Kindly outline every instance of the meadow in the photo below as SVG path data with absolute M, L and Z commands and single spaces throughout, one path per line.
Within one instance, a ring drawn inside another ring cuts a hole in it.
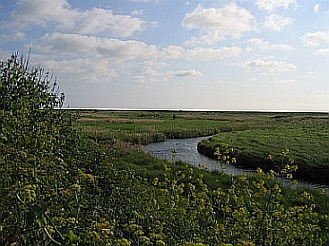
M 223 142 L 234 148 L 237 161 L 236 165 L 254 168 L 260 167 L 268 171 L 272 169 L 279 170 L 269 156 L 277 156 L 284 147 L 289 148 L 298 166 L 295 176 L 301 178 L 317 182 L 328 183 L 329 169 L 329 155 L 328 151 L 329 123 L 327 114 L 317 113 L 272 113 L 250 112 L 231 112 L 165 111 L 81 111 L 81 117 L 78 122 L 88 133 L 100 140 L 115 138 L 134 145 L 145 144 L 152 142 L 163 141 L 168 138 L 183 138 L 214 135 L 198 145 L 198 151 L 212 158 L 217 158 L 214 154 L 216 148 Z
M 141 144 L 163 140 L 169 137 L 181 138 L 237 131 L 276 129 L 281 125 L 282 114 L 228 112 L 136 111 L 101 111 L 89 110 L 79 111 L 63 109 L 65 95 L 60 91 L 56 81 L 44 69 L 35 67 L 29 68 L 28 62 L 16 53 L 7 60 L 0 63 L 0 203 L 0 245 L 113 245 L 117 246 L 144 245 L 213 246 L 246 245 L 329 245 L 329 198 L 323 189 L 311 189 L 303 186 L 293 189 L 278 182 L 278 178 L 294 174 L 295 166 L 291 154 L 284 148 L 280 155 L 272 158 L 280 161 L 282 169 L 265 173 L 260 167 L 250 178 L 245 175 L 237 177 L 226 175 L 219 171 L 209 172 L 203 167 L 197 168 L 176 160 L 176 153 L 173 148 L 171 161 L 157 159 L 144 153 Z M 216 157 L 232 164 L 237 161 L 234 150 L 229 144 L 221 143 L 215 150 Z M 311 114 L 311 117 L 323 117 L 323 115 Z M 306 117 L 295 113 L 294 117 Z
M 211 111 L 207 112 L 191 111 L 165 111 L 161 110 L 147 111 L 137 111 L 133 110 L 129 111 L 111 110 L 79 110 L 80 118 L 78 122 L 84 129 L 89 134 L 96 136 L 103 139 L 110 139 L 114 134 L 119 138 L 128 142 L 133 142 L 143 144 L 159 141 L 163 141 L 167 138 L 183 138 L 213 135 L 220 132 L 228 132 L 245 130 L 250 129 L 272 129 L 282 124 L 282 121 L 278 120 L 282 117 L 286 117 L 284 113 L 237 112 L 215 112 Z M 294 113 L 292 120 L 305 117 L 302 113 Z M 316 117 L 322 117 L 323 114 L 312 113 Z

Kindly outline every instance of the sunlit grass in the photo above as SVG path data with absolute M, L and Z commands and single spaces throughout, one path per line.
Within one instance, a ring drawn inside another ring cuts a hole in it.
M 283 124 L 271 129 L 259 129 L 228 132 L 223 132 L 211 137 L 199 144 L 199 150 L 202 152 L 212 156 L 215 149 L 221 142 L 225 142 L 235 148 L 236 155 L 238 160 L 237 165 L 251 166 L 256 168 L 261 167 L 267 170 L 274 168 L 273 164 L 268 157 L 269 154 L 273 156 L 279 155 L 282 146 L 290 146 L 290 152 L 294 155 L 296 164 L 300 167 L 297 172 L 297 176 L 317 179 L 320 181 L 326 181 L 329 174 L 329 156 L 328 152 L 329 148 L 329 127 L 326 119 L 318 119 L 301 122 L 294 122 L 287 124 Z

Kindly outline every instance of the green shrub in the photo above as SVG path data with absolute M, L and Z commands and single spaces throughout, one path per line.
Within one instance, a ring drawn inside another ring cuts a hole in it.
M 95 144 L 87 139 L 82 137 L 78 131 L 71 126 L 78 116 L 68 111 L 63 110 L 64 94 L 60 92 L 56 80 L 41 68 L 29 68 L 27 61 L 15 54 L 6 62 L 1 61 L 0 100 L 0 198 L 0 239 L 2 244 L 34 245 L 61 244 L 82 240 L 83 234 L 87 234 L 93 218 L 86 216 L 94 212 L 99 204 L 94 204 L 96 176 L 101 168 L 100 164 L 106 157 Z M 81 220 L 85 214 L 87 220 Z

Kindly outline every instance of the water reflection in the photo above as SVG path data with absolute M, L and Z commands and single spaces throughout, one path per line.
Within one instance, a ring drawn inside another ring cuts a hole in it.
M 229 174 L 240 175 L 247 172 L 247 175 L 251 175 L 255 170 L 244 168 L 236 167 L 232 165 L 227 165 L 223 164 L 223 166 L 219 165 L 216 160 L 209 158 L 204 155 L 200 154 L 197 149 L 197 143 L 210 137 L 197 137 L 199 138 L 175 139 L 169 139 L 163 142 L 153 143 L 144 146 L 145 153 L 149 153 L 158 158 L 161 159 L 171 160 L 173 155 L 171 150 L 176 149 L 177 153 L 176 160 L 180 160 L 186 163 L 196 166 L 200 164 L 205 165 L 210 171 L 215 170 L 222 170 L 224 173 Z M 312 183 L 304 181 L 298 180 L 298 186 L 308 186 L 314 188 L 321 188 L 325 189 L 327 194 L 329 194 L 329 187 L 325 185 Z M 281 179 L 282 182 L 289 185 L 292 183 L 290 181 Z

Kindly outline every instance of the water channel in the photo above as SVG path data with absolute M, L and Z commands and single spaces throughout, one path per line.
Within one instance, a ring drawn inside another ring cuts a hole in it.
M 197 147 L 198 142 L 199 142 L 210 137 L 203 137 L 180 139 L 167 139 L 166 141 L 149 144 L 144 146 L 144 151 L 160 159 L 172 160 L 172 150 L 175 149 L 177 153 L 176 160 L 180 160 L 186 163 L 196 166 L 200 164 L 205 165 L 210 171 L 215 170 L 221 170 L 227 174 L 233 174 L 236 176 L 240 175 L 245 172 L 248 175 L 252 174 L 255 170 L 244 168 L 236 167 L 232 165 L 227 165 L 223 164 L 223 166 L 219 165 L 216 160 L 210 158 L 198 152 Z M 326 185 L 311 183 L 306 181 L 298 180 L 298 186 L 308 186 L 312 188 L 321 188 L 325 189 L 327 194 L 329 194 L 329 187 Z M 289 183 L 285 180 L 280 180 L 284 183 Z

